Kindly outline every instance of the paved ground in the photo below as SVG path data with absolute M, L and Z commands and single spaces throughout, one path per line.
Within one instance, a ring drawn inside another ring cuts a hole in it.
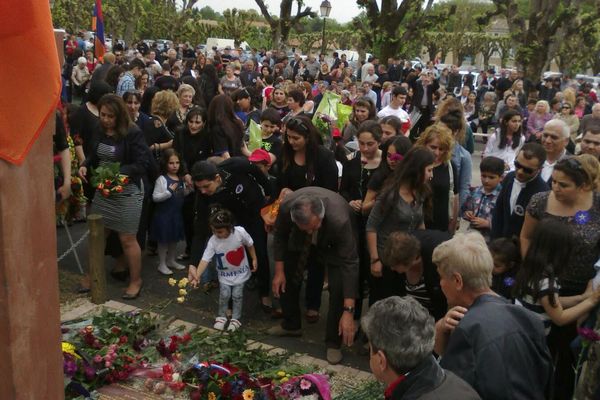
M 148 309 L 152 308 L 181 320 L 212 328 L 218 305 L 218 289 L 206 294 L 199 290 L 193 291 L 183 305 L 176 302 L 177 290 L 167 284 L 168 278 L 158 273 L 156 268 L 158 261 L 156 256 L 152 257 L 143 254 L 143 272 L 144 288 L 141 296 L 137 300 L 127 302 L 120 298 L 125 287 L 124 283 L 116 281 L 107 274 L 108 294 L 110 299 L 122 301 L 137 307 Z M 322 318 L 317 324 L 304 324 L 304 335 L 300 338 L 276 338 L 265 335 L 264 331 L 278 322 L 262 311 L 257 292 L 246 290 L 244 297 L 243 328 L 251 332 L 256 339 L 271 345 L 288 349 L 293 352 L 304 353 L 316 358 L 325 359 L 324 331 L 327 300 L 328 293 L 324 290 L 321 310 Z M 74 256 L 70 254 L 59 263 L 59 268 L 69 279 L 61 279 L 61 293 L 75 290 L 75 277 L 78 271 Z M 345 349 L 344 365 L 368 371 L 368 356 L 360 354 L 362 343 L 358 342 L 352 349 Z M 479 185 L 479 164 L 482 144 L 477 142 L 473 162 L 473 185 Z M 64 228 L 59 228 L 57 232 L 58 254 L 62 254 L 70 245 Z M 83 235 L 87 229 L 86 223 L 72 225 L 69 229 L 75 241 Z M 85 269 L 87 265 L 87 244 L 85 240 L 77 249 Z M 107 271 L 111 269 L 114 261 L 108 256 L 106 262 Z M 175 278 L 179 279 L 187 275 L 186 271 L 174 273 Z

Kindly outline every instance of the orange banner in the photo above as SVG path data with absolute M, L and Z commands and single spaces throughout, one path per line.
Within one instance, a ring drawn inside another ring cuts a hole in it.
M 0 98 L 0 158 L 17 165 L 21 164 L 49 118 L 54 116 L 54 111 L 60 99 L 61 82 L 59 61 L 54 36 L 49 2 L 36 0 L 0 0 L 0 54 L 4 55 L 0 76 L 0 87 L 2 91 Z

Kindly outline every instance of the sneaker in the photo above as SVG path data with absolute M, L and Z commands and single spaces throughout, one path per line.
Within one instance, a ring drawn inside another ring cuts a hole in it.
M 280 325 L 279 324 L 267 330 L 267 334 L 274 336 L 293 336 L 297 337 L 302 336 L 302 329 L 292 330 L 285 329 Z
M 172 269 L 179 270 L 179 271 L 182 270 L 186 269 L 186 266 L 183 265 L 178 263 L 175 261 L 171 261 L 167 263 L 167 266 Z
M 161 274 L 166 275 L 172 275 L 173 273 L 166 265 L 162 264 L 160 266 L 159 264 L 158 270 Z
M 231 332 L 235 332 L 237 330 L 241 327 L 241 323 L 239 320 L 235 319 L 231 319 L 229 325 L 227 329 L 227 331 Z
M 223 317 L 218 317 L 215 319 L 215 323 L 213 326 L 214 329 L 221 331 L 223 331 L 227 322 L 227 319 Z
M 331 365 L 335 365 L 341 362 L 341 361 L 343 357 L 341 350 L 342 349 L 331 348 L 327 348 L 327 351 L 326 356 L 327 360 Z

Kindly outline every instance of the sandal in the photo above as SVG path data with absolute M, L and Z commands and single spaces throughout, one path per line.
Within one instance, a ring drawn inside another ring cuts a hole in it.
M 223 331 L 227 322 L 227 319 L 224 317 L 217 317 L 213 326 L 214 329 L 221 331 Z
M 237 330 L 241 327 L 241 323 L 239 320 L 235 319 L 231 319 L 229 325 L 227 329 L 227 331 L 231 332 L 235 332 Z

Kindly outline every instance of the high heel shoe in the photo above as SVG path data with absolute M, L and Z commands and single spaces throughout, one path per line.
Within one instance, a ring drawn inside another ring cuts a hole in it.
M 133 300 L 137 299 L 140 295 L 143 288 L 143 284 L 142 284 L 139 289 L 137 293 L 133 294 L 128 293 L 126 292 L 122 295 L 122 299 L 129 300 Z

